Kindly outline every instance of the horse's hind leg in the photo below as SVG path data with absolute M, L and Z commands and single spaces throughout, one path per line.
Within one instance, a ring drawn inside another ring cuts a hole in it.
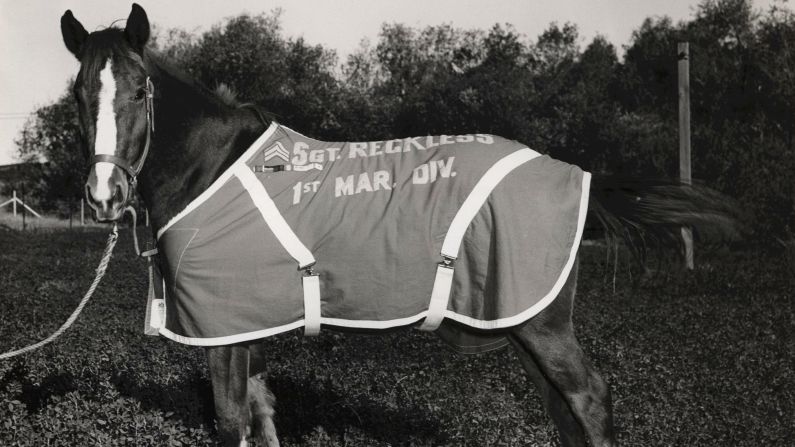
M 581 426 L 574 417 L 570 407 L 563 396 L 541 371 L 537 363 L 531 354 L 525 350 L 515 337 L 509 337 L 518 355 L 520 361 L 539 392 L 546 408 L 553 420 L 558 430 L 562 447 L 586 447 L 586 439 Z
M 611 399 L 608 386 L 586 357 L 574 335 L 571 316 L 576 285 L 576 265 L 566 285 L 554 302 L 523 326 L 512 332 L 511 339 L 524 365 L 539 387 L 561 433 L 561 441 L 570 445 L 585 445 L 577 428 L 570 428 L 573 424 L 571 416 L 565 411 L 566 404 L 594 447 L 605 447 L 617 445 L 614 437 Z M 547 381 L 539 380 L 536 367 Z

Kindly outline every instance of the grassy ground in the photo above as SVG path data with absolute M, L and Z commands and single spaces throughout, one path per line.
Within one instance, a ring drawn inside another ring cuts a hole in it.
M 685 276 L 663 275 L 635 289 L 628 286 L 625 272 L 619 272 L 615 294 L 599 261 L 604 257 L 599 247 L 585 247 L 575 319 L 581 343 L 612 386 L 619 440 L 627 446 L 786 446 L 795 438 L 795 393 L 793 280 L 781 260 L 745 255 L 701 267 Z M 434 336 L 410 330 L 377 337 L 325 333 L 316 339 L 304 339 L 292 332 L 266 341 L 272 360 L 267 378 L 278 399 L 277 423 L 284 446 L 538 446 L 557 445 L 555 433 L 531 384 L 525 379 L 513 354 L 507 350 L 470 358 L 448 352 Z M 125 229 L 105 280 L 75 326 L 57 342 L 27 356 L 0 363 L 0 445 L 213 445 L 212 402 L 203 351 L 142 334 L 146 280 L 144 264 L 132 255 L 130 232 Z M 62 231 L 23 233 L 0 228 L 0 352 L 44 338 L 66 319 L 89 284 L 105 242 L 106 230 Z
M 11 230 L 51 231 L 68 229 L 77 230 L 84 228 L 95 229 L 108 227 L 108 224 L 97 224 L 87 213 L 82 226 L 79 214 L 76 213 L 71 223 L 69 220 L 47 215 L 35 216 L 29 212 L 26 213 L 23 220 L 21 205 L 18 209 L 18 214 L 14 216 L 10 205 L 0 209 L 0 229 Z M 5 201 L 0 196 L 0 202 Z

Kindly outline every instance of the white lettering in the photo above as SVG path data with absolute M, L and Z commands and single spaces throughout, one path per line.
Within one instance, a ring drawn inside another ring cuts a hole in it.
M 386 154 L 390 154 L 399 153 L 402 151 L 402 147 L 395 143 L 399 143 L 403 140 L 390 140 L 385 142 L 384 151 Z
M 453 164 L 455 157 L 450 157 L 445 160 L 437 160 L 436 163 L 438 164 L 439 172 L 442 178 L 448 178 L 455 175 L 452 171 Z
M 429 168 L 427 164 L 422 164 L 413 170 L 412 179 L 412 184 L 427 184 L 429 181 Z
M 358 194 L 362 192 L 372 192 L 373 190 L 369 176 L 365 173 L 361 173 L 359 177 L 356 188 L 355 194 Z
M 374 141 L 369 143 L 370 150 L 369 155 L 370 157 L 380 155 L 384 152 L 381 151 L 381 146 L 382 142 L 378 141 Z
M 336 147 L 330 147 L 332 148 L 327 148 L 326 151 L 328 152 L 329 160 L 331 162 L 335 161 L 339 158 L 339 154 L 340 148 Z
M 325 150 L 323 149 L 314 149 L 316 150 L 311 150 L 309 153 L 309 161 L 315 163 L 323 163 L 325 160 Z
M 302 188 L 302 184 L 303 183 L 299 182 L 294 185 L 293 190 L 293 199 L 292 204 L 295 205 L 299 203 L 300 203 L 301 197 Z
M 343 195 L 350 195 L 354 194 L 354 175 L 350 175 L 344 178 L 338 176 L 335 180 L 335 197 L 339 197 Z
M 404 147 L 403 151 L 406 152 L 410 152 L 411 150 L 411 146 L 413 146 L 418 150 L 425 150 L 421 143 L 419 143 L 416 139 L 420 137 L 413 137 L 409 138 L 404 139 Z
M 352 159 L 358 157 L 367 157 L 367 153 L 366 151 L 368 144 L 367 142 L 354 142 L 350 144 L 350 149 L 348 158 Z
M 308 161 L 308 151 L 309 145 L 303 142 L 295 142 L 293 149 L 293 156 L 291 162 L 295 165 L 305 165 Z
M 492 136 L 491 135 L 481 134 L 476 134 L 476 137 L 477 141 L 486 144 L 492 144 L 494 141 Z
M 433 160 L 428 163 L 417 166 L 413 171 L 412 176 L 412 184 L 426 184 L 433 183 L 440 178 L 446 178 L 455 177 L 456 173 L 452 170 L 455 157 L 449 157 L 444 160 Z
M 388 171 L 382 170 L 374 172 L 373 186 L 375 191 L 382 190 L 380 189 L 387 190 L 391 190 L 390 181 L 390 176 Z
M 357 179 L 355 175 L 349 175 L 345 177 L 337 177 L 335 180 L 335 197 L 355 195 L 366 192 L 372 192 L 382 190 L 391 190 L 390 179 L 390 173 L 384 169 L 373 173 L 359 173 Z

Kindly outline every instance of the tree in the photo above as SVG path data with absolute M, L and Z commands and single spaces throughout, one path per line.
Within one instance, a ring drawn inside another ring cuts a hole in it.
M 48 161 L 42 168 L 41 175 L 25 180 L 26 194 L 36 199 L 38 205 L 45 209 L 56 210 L 66 214 L 73 210 L 75 205 L 83 196 L 84 173 L 87 172 L 88 163 L 84 153 L 80 149 L 82 145 L 76 107 L 71 94 L 67 93 L 54 102 L 39 108 L 26 122 L 20 135 L 16 142 L 21 160 L 28 162 L 36 162 L 43 158 Z

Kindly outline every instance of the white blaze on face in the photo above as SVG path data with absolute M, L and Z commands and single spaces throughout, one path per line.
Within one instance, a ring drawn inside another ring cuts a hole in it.
M 113 103 L 116 93 L 116 86 L 112 71 L 112 64 L 109 58 L 100 73 L 100 82 L 101 86 L 98 99 L 98 115 L 96 125 L 95 154 L 115 155 L 117 137 L 116 118 Z M 94 166 L 97 184 L 92 191 L 93 198 L 98 201 L 110 200 L 113 194 L 110 184 L 112 171 L 115 165 L 108 162 L 97 162 Z

